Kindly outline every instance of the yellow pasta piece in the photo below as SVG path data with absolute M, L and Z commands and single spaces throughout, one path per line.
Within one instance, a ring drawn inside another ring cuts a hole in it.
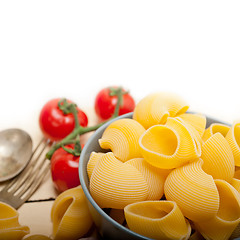
M 147 182 L 149 191 L 148 196 L 146 200 L 159 200 L 162 198 L 163 194 L 163 189 L 165 180 L 170 171 L 170 170 L 163 169 L 157 168 L 151 165 L 144 160 L 144 158 L 135 158 L 130 160 L 129 160 L 124 164 L 129 164 L 137 168 L 142 174 L 146 181 Z
M 0 239 L 13 240 L 18 240 L 22 239 L 25 235 L 29 234 L 30 230 L 28 226 L 24 226 L 20 225 L 18 220 L 19 216 L 19 213 L 14 208 L 7 204 L 2 202 L 0 202 Z
M 235 167 L 235 170 L 234 177 L 231 183 L 234 188 L 240 193 L 240 171 L 239 167 Z M 239 236 L 240 238 L 240 235 Z
M 195 223 L 195 226 L 198 230 L 206 239 L 223 240 L 228 240 L 234 230 L 240 222 L 240 196 L 236 189 L 227 182 L 223 180 L 217 179 L 215 181 L 219 194 L 220 198 L 220 202 L 219 209 L 216 215 L 210 219 L 205 221 Z
M 175 202 L 171 201 L 166 201 L 162 200 L 160 201 L 147 201 L 134 203 L 129 205 L 124 208 L 125 218 L 126 216 L 126 221 L 130 229 L 135 232 L 145 236 L 153 239 L 164 240 L 171 240 L 188 239 L 191 232 L 191 228 L 189 223 L 184 217 L 181 211 Z
M 231 127 L 226 136 L 226 138 L 230 145 L 233 152 L 234 157 L 236 166 L 240 166 L 240 122 L 235 122 Z
M 206 141 L 202 146 L 202 153 L 201 158 L 203 159 L 204 163 L 202 167 L 205 172 L 213 176 L 214 179 L 222 179 L 231 182 L 233 178 L 235 170 L 235 166 L 233 154 L 229 144 L 222 134 L 218 132 L 217 132 L 209 138 Z
M 203 141 L 205 141 L 210 137 L 216 133 L 221 133 L 225 138 L 227 134 L 230 129 L 231 128 L 227 125 L 219 123 L 212 123 L 204 132 L 203 137 L 202 135 Z
M 133 158 L 142 157 L 140 151 L 138 142 L 140 137 L 144 132 L 145 130 L 143 126 L 139 123 L 136 121 L 132 119 L 120 119 L 111 123 L 105 130 L 101 138 L 99 141 L 100 146 L 104 149 L 110 149 L 118 159 L 124 162 L 128 160 Z
M 156 125 L 149 128 L 145 132 L 141 137 L 139 141 L 142 154 L 145 160 L 149 163 L 156 167 L 166 169 L 170 169 L 178 167 L 183 165 L 194 159 L 198 158 L 201 154 L 201 147 L 194 134 L 189 130 L 187 126 L 180 121 L 175 118 L 169 117 L 165 125 Z
M 104 154 L 105 153 L 97 152 L 99 153 L 93 152 L 90 154 L 89 160 L 87 164 L 87 173 L 90 180 L 93 171 L 97 163 L 101 158 Z
M 87 201 L 81 186 L 79 186 L 74 188 L 66 190 L 59 195 L 54 202 L 51 211 L 51 218 L 53 225 L 53 240 L 64 240 L 66 239 L 71 240 L 77 239 L 81 237 L 88 232 L 93 222 L 87 205 Z
M 24 238 L 24 240 L 50 240 L 52 239 L 44 235 L 38 234 L 33 234 L 35 235 L 26 236 L 28 237 Z
M 204 160 L 200 159 L 193 162 L 173 170 L 167 177 L 165 183 L 164 188 L 164 192 L 167 200 L 175 201 L 185 216 L 191 220 L 196 221 L 194 222 L 204 221 L 213 217 L 217 213 L 219 206 L 219 196 L 217 188 L 213 179 L 211 175 L 209 175 L 202 170 L 203 161 Z
M 141 100 L 139 102 L 136 106 L 133 113 L 133 119 L 134 119 L 142 124 L 146 129 L 154 125 L 159 124 L 164 124 L 169 116 L 171 117 L 175 117 L 177 115 L 184 113 L 188 110 L 189 107 L 187 103 L 179 96 L 175 94 L 162 92 L 157 92 L 159 93 L 154 93 L 147 96 Z
M 195 113 L 196 114 L 189 113 L 185 113 L 178 116 L 178 118 L 180 118 L 185 121 L 185 122 L 189 124 L 199 133 L 200 137 L 202 137 L 205 131 L 206 125 L 206 116 L 205 116 L 201 114 Z
M 233 178 L 231 184 L 240 194 L 240 180 L 236 178 Z
M 192 137 L 194 141 L 195 141 L 199 144 L 199 148 L 200 148 L 203 142 L 202 138 L 199 131 L 191 124 L 187 121 L 184 120 L 180 117 L 175 117 L 175 119 L 179 121 L 187 128 L 189 132 L 191 132 Z
M 144 178 L 140 172 L 133 166 L 129 164 L 125 164 L 119 160 L 110 152 L 105 154 L 98 163 L 97 167 L 93 172 L 90 181 L 90 192 L 93 198 L 98 204 L 102 208 L 108 208 L 123 209 L 127 204 L 133 203 L 137 201 L 141 201 L 146 199 L 148 195 L 148 187 L 146 182 Z

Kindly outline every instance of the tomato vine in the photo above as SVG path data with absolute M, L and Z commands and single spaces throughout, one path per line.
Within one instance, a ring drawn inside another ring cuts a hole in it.
M 74 103 L 70 103 L 65 99 L 61 99 L 58 104 L 59 108 L 63 111 L 64 114 L 69 114 L 69 113 L 73 114 L 75 122 L 75 126 L 72 132 L 63 139 L 52 146 L 51 148 L 46 155 L 47 158 L 51 160 L 52 156 L 57 149 L 62 148 L 69 153 L 73 154 L 74 156 L 78 156 L 80 155 L 82 150 L 80 142 L 80 136 L 86 133 L 97 130 L 100 127 L 108 121 L 119 116 L 119 110 L 123 100 L 123 95 L 127 93 L 127 92 L 120 87 L 116 87 L 118 88 L 110 88 L 110 92 L 111 96 L 117 96 L 117 102 L 115 107 L 113 116 L 108 120 L 100 123 L 96 125 L 87 127 L 84 127 L 80 125 L 79 124 L 77 116 L 77 105 Z M 67 148 L 64 146 L 69 144 L 74 144 L 74 148 L 72 149 Z

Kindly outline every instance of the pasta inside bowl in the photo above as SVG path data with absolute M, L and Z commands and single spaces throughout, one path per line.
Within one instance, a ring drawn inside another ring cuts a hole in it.
M 197 189 L 190 185 L 194 182 L 197 184 L 203 184 L 199 189 L 207 189 L 208 187 L 203 180 L 199 182 L 195 178 L 195 165 L 201 165 L 199 162 L 204 162 L 201 158 L 202 151 L 200 151 L 204 143 L 203 136 L 204 135 L 203 126 L 204 126 L 206 130 L 213 124 L 222 124 L 225 126 L 223 131 L 226 138 L 233 139 L 234 130 L 231 135 L 226 133 L 226 129 L 230 128 L 229 124 L 226 124 L 210 117 L 206 117 L 206 125 L 204 122 L 204 118 L 201 118 L 194 116 L 189 117 L 184 115 L 181 120 L 181 116 L 177 119 L 170 122 L 167 121 L 163 124 L 170 124 L 167 129 L 160 126 L 159 134 L 160 142 L 155 135 L 156 145 L 151 145 L 151 139 L 143 139 L 143 145 L 148 147 L 152 151 L 160 152 L 168 157 L 175 154 L 178 148 L 178 138 L 171 126 L 177 126 L 182 132 L 191 131 L 189 137 L 193 136 L 191 144 L 183 142 L 182 144 L 185 148 L 180 153 L 178 161 L 180 161 L 185 151 L 188 151 L 188 146 L 192 146 L 194 150 L 192 155 L 188 155 L 188 160 L 182 164 L 180 164 L 176 161 L 178 165 L 174 167 L 160 164 L 157 160 L 155 165 L 150 162 L 144 160 L 143 164 L 143 157 L 138 157 L 131 159 L 114 159 L 114 165 L 122 169 L 131 169 L 136 168 L 143 176 L 143 181 L 145 179 L 149 195 L 145 200 L 143 199 L 136 201 L 140 203 L 157 201 L 161 200 L 153 197 L 160 198 L 164 201 L 167 201 L 168 207 L 168 212 L 165 208 L 161 209 L 155 216 L 153 205 L 151 207 L 151 211 L 141 208 L 133 206 L 134 214 L 131 211 L 131 216 L 138 215 L 137 219 L 141 218 L 145 220 L 147 219 L 148 224 L 153 220 L 158 220 L 160 225 L 167 216 L 174 216 L 173 209 L 176 209 L 175 204 L 178 205 L 178 195 L 174 200 L 166 199 L 166 196 L 162 192 L 158 194 L 153 194 L 151 191 L 155 191 L 154 184 L 162 185 L 163 189 L 165 180 L 167 181 L 168 185 L 167 192 L 169 196 L 175 196 L 171 192 L 175 188 L 171 188 L 170 184 L 174 184 L 179 174 L 180 178 L 184 180 L 182 185 L 178 184 L 179 192 L 184 192 L 185 182 L 183 174 L 188 174 L 188 185 L 191 186 L 193 190 L 189 191 L 189 196 L 185 196 L 184 203 L 188 207 L 188 200 L 191 199 L 191 205 L 198 201 L 198 196 L 203 196 L 197 193 Z M 101 139 L 104 132 L 112 123 L 120 119 L 133 119 L 133 113 L 129 113 L 121 116 L 108 122 L 97 130 L 90 138 L 83 149 L 80 159 L 79 170 L 80 181 L 88 202 L 88 206 L 96 226 L 100 233 L 104 239 L 152 239 L 151 235 L 143 235 L 138 226 L 141 226 L 140 221 L 136 226 L 139 228 L 135 229 L 128 226 L 132 225 L 127 223 L 125 210 L 132 210 L 128 206 L 135 203 L 128 202 L 127 206 L 121 205 L 121 207 L 115 209 L 111 209 L 108 205 L 102 205 L 101 200 L 94 198 L 92 194 L 91 195 L 90 182 L 91 178 L 95 178 L 97 173 L 99 177 L 101 172 L 93 169 L 98 166 L 105 167 L 103 162 L 99 163 L 98 161 L 101 161 L 102 156 L 98 156 L 94 153 L 108 154 L 112 149 L 105 149 L 100 147 L 99 139 Z M 214 162 L 217 158 L 212 158 L 213 163 L 208 163 L 207 167 L 204 167 L 204 163 L 202 169 L 202 175 L 207 177 L 213 186 L 216 196 L 213 200 L 214 206 L 208 205 L 208 201 L 205 201 L 206 207 L 202 205 L 201 201 L 198 202 L 201 209 L 208 208 L 212 210 L 213 214 L 217 215 L 223 213 L 223 206 L 229 206 L 229 204 L 220 203 L 217 191 L 220 189 L 220 183 L 216 184 L 211 176 L 211 166 L 214 166 Z M 192 228 L 192 232 L 199 234 L 200 230 L 204 236 L 209 237 L 205 234 L 212 234 L 203 224 L 199 224 L 198 219 L 201 223 L 204 219 L 193 216 L 190 220 L 191 224 L 188 223 L 188 217 L 184 216 L 181 208 L 179 203 L 179 212 L 178 218 L 182 213 L 185 219 L 182 223 L 183 229 L 179 229 L 179 232 L 184 233 L 179 239 L 189 239 L 189 227 L 196 226 L 196 227 L 200 226 L 199 230 L 196 228 Z M 232 167 L 226 168 L 230 170 L 223 169 L 219 167 L 217 176 L 223 176 L 221 181 L 230 181 L 233 179 L 232 172 Z M 237 209 L 240 204 L 240 197 L 233 191 L 237 191 L 238 181 L 234 179 L 235 188 L 231 186 L 229 191 L 224 191 L 227 193 L 231 192 L 231 199 L 234 199 L 235 204 L 234 205 Z M 174 227 L 170 227 L 161 231 L 167 236 L 171 236 L 170 239 L 174 239 Z M 105 178 L 98 181 L 108 181 L 108 188 L 113 188 L 109 197 L 111 200 L 111 194 L 114 194 L 114 184 L 110 178 Z M 227 236 L 234 230 L 230 226 L 227 233 L 222 231 L 227 228 L 221 227 L 221 234 Z M 214 133 L 207 133 L 213 135 L 217 132 L 222 131 L 222 127 L 214 127 Z M 108 174 L 114 173 L 120 179 L 123 172 L 118 176 L 116 167 L 114 171 L 109 170 Z M 132 170 L 131 170 L 132 176 L 123 184 L 127 184 L 135 178 Z M 191 119 L 196 119 L 200 123 L 196 126 L 190 122 L 196 123 Z M 211 215 L 206 213 L 206 219 L 211 222 Z M 238 217 L 234 216 L 235 222 L 233 223 L 240 222 L 240 216 Z M 160 179 L 156 178 L 157 174 L 163 174 L 164 178 Z M 88 164 L 91 154 L 94 158 L 88 166 Z M 142 181 L 140 185 L 144 186 L 144 190 L 146 193 L 146 188 L 144 182 Z M 136 136 L 129 133 L 128 138 L 134 138 Z M 129 187 L 129 192 L 122 193 L 124 195 L 131 195 Z M 210 169 L 207 173 L 203 172 L 205 168 Z M 120 185 L 119 189 L 123 189 L 128 190 L 128 188 L 123 188 Z M 192 196 L 196 197 L 194 202 L 191 198 Z M 194 211 L 200 209 L 197 205 Z M 150 178 L 148 174 L 150 174 L 155 177 Z M 172 177 L 166 180 L 169 174 Z M 124 165 L 131 165 L 131 168 L 127 167 Z M 183 124 L 183 120 L 189 123 Z M 138 184 L 140 181 L 140 177 L 138 177 Z M 151 199 L 147 198 L 150 196 L 150 191 L 151 193 Z M 164 228 L 170 225 L 165 224 Z M 104 182 L 99 182 L 100 186 Z M 117 193 L 121 196 L 121 191 Z M 168 239 L 164 237 L 158 239 Z M 206 155 L 206 150 L 205 149 L 204 156 Z M 239 181 L 239 190 L 240 188 L 240 179 Z M 170 144 L 170 148 L 166 147 Z M 108 169 L 112 169 L 110 165 Z M 222 220 L 220 224 L 224 224 Z M 154 236 L 154 240 L 158 238 Z M 117 137 L 114 141 L 117 142 Z M 229 159 L 229 164 L 232 163 Z M 189 164 L 189 167 L 184 167 Z M 165 166 L 165 169 L 160 167 Z M 178 169 L 175 174 L 175 169 Z M 151 179 L 147 182 L 146 179 Z M 98 191 L 101 192 L 101 187 Z M 211 137 L 209 134 L 207 138 Z M 228 182 L 226 186 L 230 185 Z M 145 131 L 148 131 L 150 127 Z M 198 162 L 195 162 L 197 158 Z M 223 196 L 221 199 L 225 199 Z M 173 221 L 176 221 L 175 217 Z M 192 214 L 189 215 L 191 218 Z M 210 151 L 212 146 L 210 146 Z M 104 206 L 104 208 L 99 207 Z M 185 212 L 187 212 L 187 207 Z
M 150 238 L 141 235 L 128 229 L 124 224 L 120 223 L 115 219 L 115 221 L 110 215 L 110 209 L 102 209 L 93 198 L 91 194 L 90 195 L 90 190 L 89 186 L 90 184 L 88 175 L 87 171 L 88 163 L 90 156 L 92 152 L 101 152 L 105 153 L 109 151 L 101 148 L 99 144 L 99 140 L 102 136 L 103 133 L 107 126 L 113 122 L 118 119 L 127 118 L 132 118 L 133 113 L 129 113 L 118 117 L 115 119 L 111 120 L 97 130 L 89 139 L 84 147 L 80 157 L 79 168 L 79 173 L 80 181 L 88 203 L 88 206 L 94 222 L 99 232 L 104 239 L 117 239 L 121 240 L 123 239 L 142 240 L 140 239 L 150 240 Z

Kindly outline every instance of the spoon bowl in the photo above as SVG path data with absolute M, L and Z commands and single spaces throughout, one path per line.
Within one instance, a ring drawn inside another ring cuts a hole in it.
M 32 153 L 32 140 L 28 133 L 20 129 L 8 129 L 0 132 L 0 182 L 2 182 L 10 179 L 14 177 L 18 174 L 25 168 L 31 157 Z

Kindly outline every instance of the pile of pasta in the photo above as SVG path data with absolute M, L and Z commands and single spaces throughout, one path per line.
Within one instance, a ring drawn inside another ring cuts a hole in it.
M 187 112 L 189 105 L 178 95 L 160 92 L 148 95 L 137 104 L 133 114 L 133 118 L 118 119 L 107 126 L 99 142 L 103 152 L 92 152 L 87 166 L 87 170 L 90 182 L 90 192 L 93 198 L 101 208 L 112 208 L 110 215 L 119 222 L 126 220 L 127 227 L 133 231 L 150 238 L 157 239 L 206 239 L 221 240 L 230 239 L 238 236 L 240 219 L 240 172 L 238 168 L 240 164 L 240 122 L 236 122 L 230 126 L 225 124 L 213 123 L 206 128 L 207 118 L 201 114 Z
M 7 204 L 3 202 L 0 202 L 0 239 L 14 240 L 18 240 L 22 239 L 25 235 L 29 234 L 30 230 L 28 226 L 24 226 L 19 223 L 19 214 L 14 208 Z
M 69 189 L 61 193 L 55 200 L 52 207 L 51 212 L 51 217 L 53 229 L 51 236 L 47 236 L 40 234 L 30 234 L 30 230 L 28 226 L 24 226 L 20 224 L 18 220 L 19 216 L 18 211 L 9 205 L 3 202 L 0 202 L 0 239 L 3 240 L 57 240 L 74 240 L 79 239 L 85 235 L 91 228 L 93 221 L 87 205 L 87 201 L 81 186 L 77 186 L 77 187 Z
M 17 210 L 8 204 L 5 203 L 0 201 L 0 239 L 3 240 L 23 240 L 21 239 L 28 240 L 52 240 L 49 238 L 41 234 L 36 234 L 30 235 L 30 229 L 29 227 L 25 225 L 21 225 L 19 222 L 19 214 Z

